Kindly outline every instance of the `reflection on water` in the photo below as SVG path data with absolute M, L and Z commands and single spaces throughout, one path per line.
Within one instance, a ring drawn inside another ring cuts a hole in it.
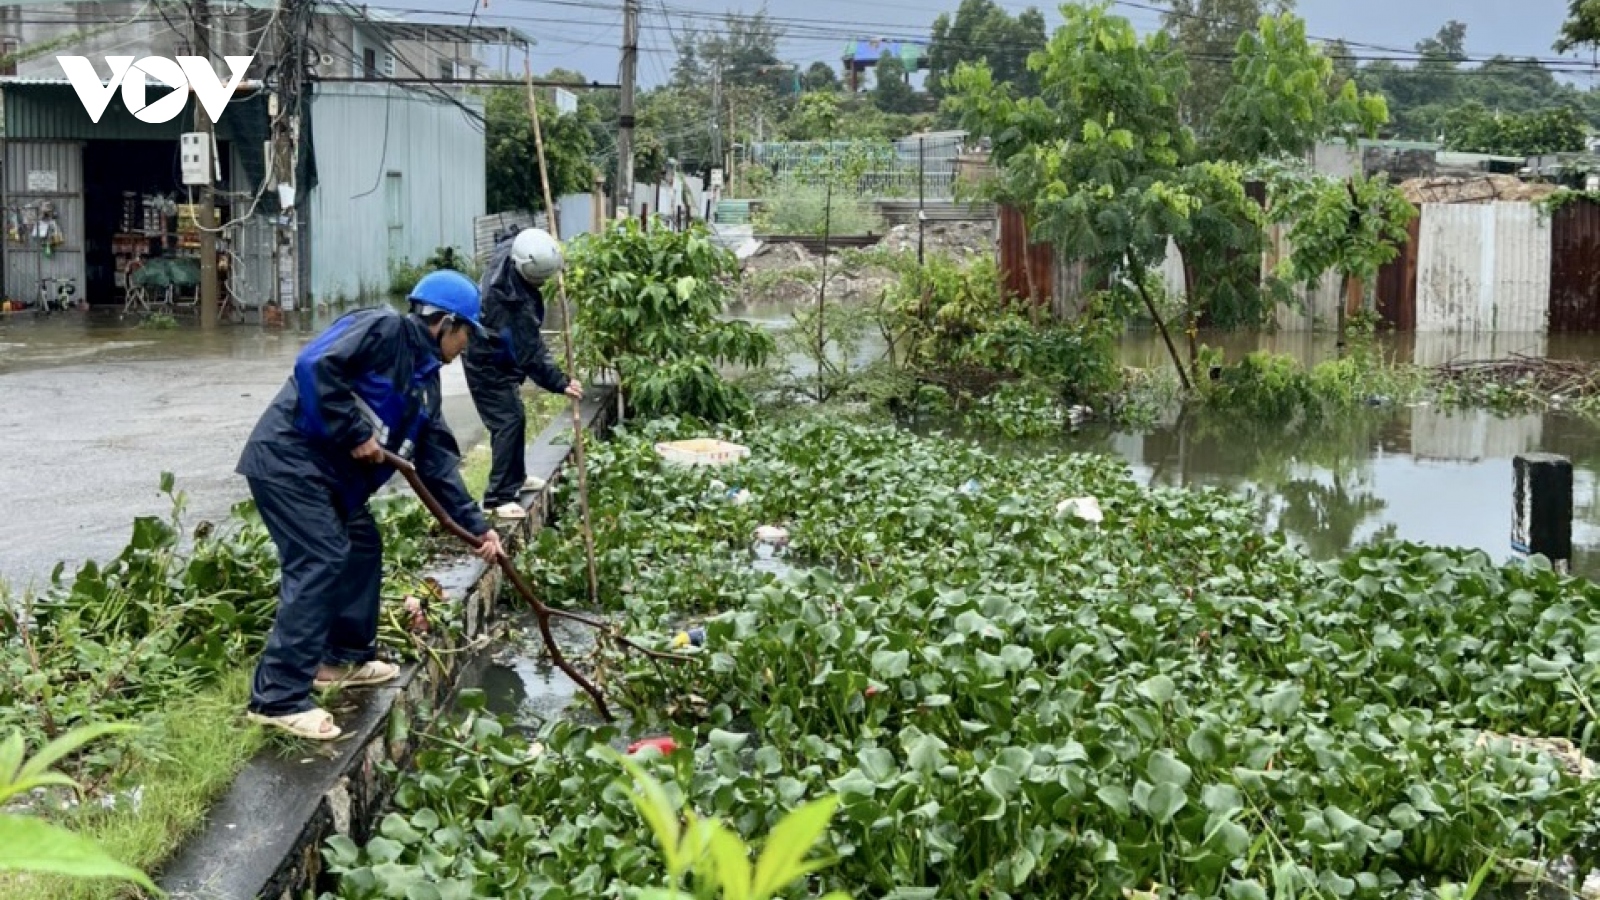
M 1600 576 L 1600 479 L 1600 427 L 1556 414 L 1499 417 L 1487 412 L 1448 413 L 1420 406 L 1412 409 L 1368 411 L 1292 429 L 1203 411 L 1188 411 L 1169 423 L 1139 433 L 1088 428 L 1055 444 L 1059 448 L 1110 453 L 1126 460 L 1137 480 L 1153 485 L 1219 488 L 1247 496 L 1258 505 L 1269 528 L 1279 529 L 1318 558 L 1335 557 L 1372 540 L 1390 537 L 1429 544 L 1481 549 L 1499 562 L 1512 558 L 1509 543 L 1512 513 L 1513 456 L 1537 450 L 1565 455 L 1574 463 L 1574 572 Z
M 177 326 L 169 328 L 141 327 L 143 316 L 122 314 L 118 309 L 100 307 L 42 317 L 30 312 L 0 316 L 0 374 L 21 369 L 103 362 L 165 362 L 203 358 L 266 359 L 293 354 L 316 330 L 326 326 L 335 316 L 326 312 L 318 313 L 315 321 L 303 327 L 264 328 L 257 325 L 223 324 L 210 333 L 197 328 L 195 316 L 177 317 Z

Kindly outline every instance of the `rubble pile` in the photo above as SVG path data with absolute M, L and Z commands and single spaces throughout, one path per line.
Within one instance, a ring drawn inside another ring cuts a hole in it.
M 998 226 L 995 220 L 975 221 L 931 221 L 924 224 L 923 238 L 925 255 L 937 253 L 967 260 L 982 254 L 994 254 L 998 239 Z M 917 252 L 918 233 L 916 224 L 901 224 L 892 227 L 880 246 L 895 252 Z
M 1418 178 L 1409 179 L 1400 184 L 1400 189 L 1412 204 L 1433 203 L 1487 203 L 1499 201 L 1512 202 L 1530 202 L 1542 199 L 1558 191 L 1559 187 L 1548 183 L 1526 182 L 1511 175 L 1489 174 L 1483 176 Z
M 816 301 L 819 280 L 822 270 L 822 256 L 795 242 L 766 242 L 742 261 L 742 299 L 751 302 L 796 304 Z M 876 246 L 863 252 L 831 251 L 828 256 L 828 298 L 844 301 L 875 299 L 895 278 L 891 269 L 869 261 L 874 251 L 900 254 L 917 253 L 918 235 L 916 224 L 895 225 Z M 997 252 L 997 223 L 991 221 L 941 221 L 925 223 L 922 237 L 924 257 L 942 255 L 966 262 Z

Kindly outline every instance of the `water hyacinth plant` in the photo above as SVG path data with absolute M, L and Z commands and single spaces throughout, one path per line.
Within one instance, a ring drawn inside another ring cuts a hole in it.
M 1595 782 L 1547 746 L 1511 737 L 1570 738 L 1581 751 L 1595 740 L 1594 686 L 1600 682 L 1600 590 L 1537 565 L 1499 567 L 1484 555 L 1389 543 L 1321 564 L 1263 530 L 1248 503 L 1219 493 L 1145 488 L 1112 459 L 1059 455 L 1004 459 L 965 443 L 882 428 L 807 420 L 726 436 L 752 447 L 750 460 L 729 468 L 691 471 L 663 465 L 652 443 L 697 432 L 672 421 L 637 428 L 594 450 L 590 486 L 605 599 L 634 632 L 654 629 L 664 646 L 689 619 L 706 628 L 700 669 L 599 658 L 612 691 L 635 715 L 627 731 L 554 720 L 537 735 L 543 754 L 481 713 L 460 724 L 400 787 L 397 812 L 421 838 L 337 849 L 347 870 L 444 871 L 505 896 L 618 897 L 661 883 L 647 851 L 652 842 L 600 747 L 666 732 L 675 749 L 643 760 L 674 798 L 753 842 L 809 800 L 840 797 L 821 848 L 838 858 L 797 893 L 909 898 L 1099 897 L 1368 898 L 1467 894 L 1522 878 L 1530 867 L 1571 855 L 1583 872 L 1595 861 Z M 577 603 L 587 594 L 579 538 L 547 529 L 524 558 L 554 602 Z M 787 529 L 789 572 L 750 567 L 752 537 L 760 524 Z M 1066 497 L 1096 497 L 1104 521 L 1088 522 L 1057 506 Z M 347 876 L 335 897 L 382 897 Z

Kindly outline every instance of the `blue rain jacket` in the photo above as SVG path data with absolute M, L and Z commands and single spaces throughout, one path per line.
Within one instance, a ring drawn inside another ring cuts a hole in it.
M 441 413 L 440 360 L 435 342 L 422 321 L 386 307 L 353 312 L 340 318 L 299 352 L 292 374 L 257 423 L 244 448 L 236 471 L 243 476 L 272 480 L 315 479 L 324 482 L 347 511 L 360 507 L 396 473 L 392 467 L 359 462 L 349 452 L 374 436 L 388 450 L 412 462 L 427 487 L 456 522 L 477 536 L 489 531 L 488 524 L 460 478 L 460 448 Z

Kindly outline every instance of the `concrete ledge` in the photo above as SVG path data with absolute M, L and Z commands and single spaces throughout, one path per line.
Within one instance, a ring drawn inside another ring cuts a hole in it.
M 395 785 L 384 764 L 402 769 L 409 765 L 415 746 L 414 729 L 423 729 L 452 701 L 463 671 L 480 664 L 483 647 L 492 637 L 504 574 L 465 554 L 460 559 L 429 573 L 461 611 L 466 647 L 406 666 L 397 682 L 376 690 L 355 690 L 338 696 L 335 713 L 348 734 L 331 748 L 305 742 L 291 758 L 271 746 L 257 755 L 213 808 L 204 827 L 166 865 L 157 883 L 176 900 L 287 900 L 316 895 L 323 866 L 321 847 L 332 834 L 344 834 L 361 843 L 369 838 L 378 812 L 386 805 Z M 530 516 L 502 528 L 510 546 L 517 546 L 545 525 L 551 515 L 551 491 L 566 471 L 571 445 L 557 442 L 572 435 L 572 416 L 565 410 L 527 447 L 528 472 L 547 481 L 546 489 L 522 496 Z M 599 386 L 581 405 L 586 435 L 609 432 L 617 409 L 612 387 Z

